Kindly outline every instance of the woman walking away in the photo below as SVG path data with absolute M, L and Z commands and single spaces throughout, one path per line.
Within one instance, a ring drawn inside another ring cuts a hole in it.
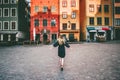
M 60 63 L 61 71 L 63 71 L 64 62 L 65 54 L 65 46 L 69 48 L 70 47 L 68 43 L 64 40 L 62 35 L 60 35 L 56 42 L 52 45 L 55 47 L 59 46 L 58 47 L 58 55 L 60 59 Z

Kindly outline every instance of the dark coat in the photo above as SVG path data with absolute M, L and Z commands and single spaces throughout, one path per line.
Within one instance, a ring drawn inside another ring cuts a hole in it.
M 65 44 L 59 45 L 58 41 L 54 43 L 53 46 L 56 47 L 58 46 L 58 56 L 62 58 L 66 57 L 65 56 L 65 46 L 69 48 L 70 46 L 67 42 L 63 43 Z

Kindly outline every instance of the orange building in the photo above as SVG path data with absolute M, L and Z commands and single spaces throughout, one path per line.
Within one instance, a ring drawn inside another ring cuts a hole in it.
M 53 41 L 57 38 L 58 34 L 59 26 L 59 9 L 58 0 L 31 0 L 31 17 L 30 22 L 31 20 L 30 33 L 30 40 L 38 41 L 42 41 L 43 42 L 48 40 Z
M 60 4 L 59 2 L 60 8 L 60 34 L 65 36 L 68 40 L 72 42 L 73 41 L 80 41 L 80 19 L 79 15 L 80 17 L 79 6 L 80 0 L 60 0 Z

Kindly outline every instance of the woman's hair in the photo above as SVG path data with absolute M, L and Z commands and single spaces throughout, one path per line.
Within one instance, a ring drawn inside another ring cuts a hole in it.
M 64 40 L 62 35 L 60 35 L 58 39 L 59 46 L 60 45 L 61 45 L 65 43 L 65 40 Z

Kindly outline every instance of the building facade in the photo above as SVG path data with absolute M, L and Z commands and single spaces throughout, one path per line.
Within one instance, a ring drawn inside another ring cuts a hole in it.
M 25 39 L 24 32 L 25 30 L 25 32 L 27 31 L 26 26 L 27 28 L 26 24 L 25 13 L 25 9 L 26 3 L 25 5 L 25 0 L 0 0 L 0 42 L 6 41 L 4 42 L 13 41 L 17 41 Z
M 60 34 L 65 36 L 68 40 L 72 42 L 73 41 L 80 41 L 80 15 L 79 6 L 80 0 L 60 0 L 60 4 L 59 2 L 60 6 L 60 12 L 59 10 L 60 14 L 59 12 L 60 16 Z
M 114 11 L 113 12 L 113 18 L 114 20 L 113 19 L 114 29 L 114 39 L 116 40 L 120 40 L 120 0 L 113 0 Z
M 30 40 L 39 41 L 46 42 L 44 41 L 50 40 L 51 42 L 57 39 L 57 38 L 59 34 L 58 31 L 59 33 L 59 4 L 58 6 L 59 1 L 57 0 L 31 0 L 31 18 L 30 22 L 31 20 L 30 33 Z
M 105 40 L 111 40 L 111 37 L 113 29 L 112 18 L 113 20 L 112 13 L 112 0 L 86 0 L 86 40 L 95 41 L 96 41 L 96 36 L 101 36 L 105 38 Z

